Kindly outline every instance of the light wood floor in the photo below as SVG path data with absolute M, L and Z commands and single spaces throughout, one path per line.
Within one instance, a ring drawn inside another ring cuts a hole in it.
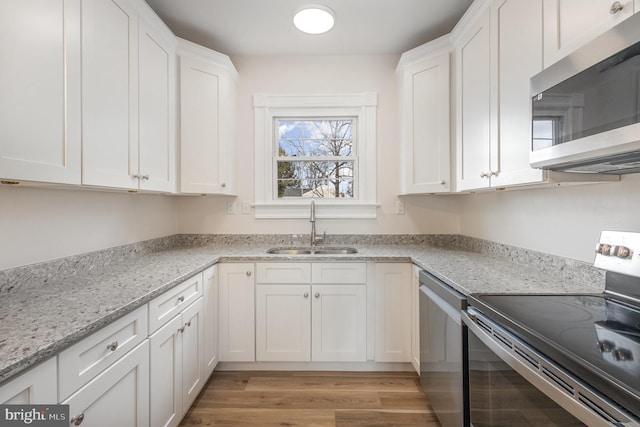
M 237 426 L 266 427 L 273 426 L 284 427 L 301 426 L 336 427 L 415 426 L 436 427 L 440 426 L 424 394 L 420 389 L 418 377 L 415 373 L 407 372 L 215 372 L 180 425 L 181 427 L 202 426 Z

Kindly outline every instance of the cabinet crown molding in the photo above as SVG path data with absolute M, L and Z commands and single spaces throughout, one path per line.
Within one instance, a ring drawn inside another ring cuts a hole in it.
M 177 37 L 178 44 L 177 47 L 177 55 L 183 57 L 190 57 L 201 61 L 204 60 L 224 69 L 234 80 L 238 79 L 239 75 L 229 56 L 215 51 L 187 40 Z

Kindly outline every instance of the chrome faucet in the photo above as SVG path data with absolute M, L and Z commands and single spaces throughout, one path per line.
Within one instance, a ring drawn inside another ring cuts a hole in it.
M 315 225 L 316 221 L 315 214 L 315 201 L 311 199 L 310 212 L 311 233 L 310 240 L 310 245 L 313 246 L 316 244 L 316 229 Z

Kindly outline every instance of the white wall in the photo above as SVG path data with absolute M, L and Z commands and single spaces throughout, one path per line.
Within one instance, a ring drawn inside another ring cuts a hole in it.
M 395 215 L 395 206 L 399 186 L 398 169 L 399 161 L 398 144 L 397 95 L 395 71 L 399 55 L 379 55 L 373 56 L 259 56 L 231 58 L 241 75 L 238 84 L 236 178 L 237 207 L 235 216 L 227 214 L 227 204 L 232 198 L 201 197 L 183 198 L 179 204 L 179 230 L 183 233 L 237 233 L 241 234 L 308 233 L 310 229 L 308 220 L 255 220 L 252 215 L 242 215 L 241 202 L 254 200 L 254 136 L 253 93 L 281 94 L 286 93 L 329 93 L 378 92 L 377 127 L 377 171 L 378 217 L 374 220 L 318 220 L 317 229 L 332 234 L 455 233 L 459 231 L 459 198 L 406 198 L 406 215 Z
M 462 201 L 461 234 L 490 240 L 593 263 L 594 251 L 601 230 L 620 230 L 640 232 L 640 175 L 624 176 L 621 182 L 613 183 L 487 193 L 464 196 Z
M 49 260 L 175 234 L 177 230 L 177 219 L 176 198 L 167 196 L 72 190 L 44 189 L 0 186 L 0 270 Z

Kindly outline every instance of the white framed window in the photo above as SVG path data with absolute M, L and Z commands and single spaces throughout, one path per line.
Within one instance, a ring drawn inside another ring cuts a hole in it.
M 255 218 L 308 218 L 310 201 L 316 200 L 316 213 L 319 218 L 376 218 L 376 115 L 377 93 L 362 93 L 337 95 L 278 95 L 254 94 L 255 131 Z

